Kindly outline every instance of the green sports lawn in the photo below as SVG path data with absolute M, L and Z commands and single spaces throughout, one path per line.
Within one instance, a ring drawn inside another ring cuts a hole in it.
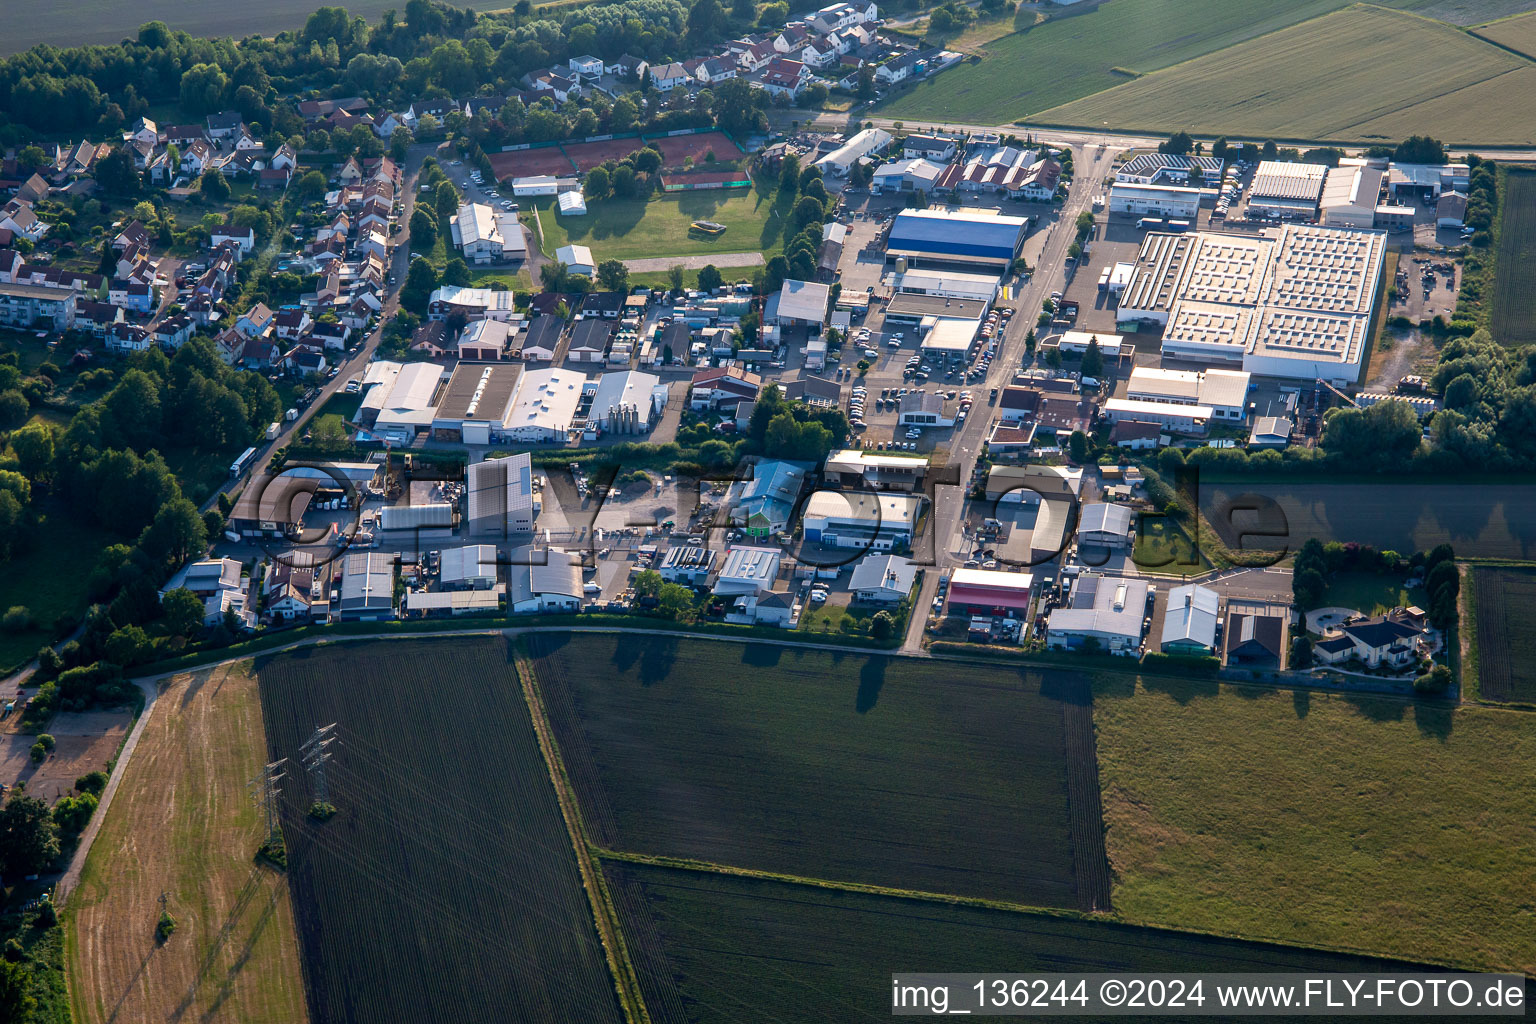
M 1143 679 L 1134 686 L 1105 682 L 1096 691 L 1094 717 L 1116 915 L 1126 921 L 1481 967 L 1536 971 L 1536 844 L 1531 843 L 1531 822 L 1536 819 L 1536 790 L 1524 783 L 1536 773 L 1536 714 L 1477 708 L 1450 709 L 1398 700 Z
M 887 117 L 1005 123 L 1127 82 L 1127 72 L 1141 74 L 1194 58 L 1346 6 L 1346 0 L 1112 0 L 1082 14 L 1062 14 L 1034 27 L 987 43 L 988 58 L 977 64 L 963 64 L 899 94 L 878 111 Z
M 1531 62 L 1442 23 L 1377 7 L 1358 5 L 1166 69 L 1106 91 L 1040 112 L 1039 120 L 1052 124 L 1097 125 L 1107 122 L 1123 130 L 1169 131 L 1187 129 L 1263 137 L 1373 141 L 1399 137 L 1383 129 L 1389 122 L 1401 132 L 1396 115 L 1412 111 L 1413 130 L 1454 141 L 1521 142 L 1532 134 L 1526 113 L 1536 101 L 1536 81 L 1522 75 Z M 1475 108 L 1440 101 L 1495 79 L 1504 82 L 1498 103 Z
M 551 258 L 559 247 L 570 243 L 590 246 L 595 260 L 687 256 L 769 250 L 777 244 L 786 211 L 774 204 L 773 197 L 754 189 L 703 192 L 680 196 L 658 196 L 648 199 L 609 199 L 589 201 L 587 216 L 563 217 L 554 210 L 552 201 L 545 199 L 536 203 L 542 236 L 541 250 Z M 726 224 L 727 230 L 716 239 L 690 232 L 691 222 L 701 219 Z

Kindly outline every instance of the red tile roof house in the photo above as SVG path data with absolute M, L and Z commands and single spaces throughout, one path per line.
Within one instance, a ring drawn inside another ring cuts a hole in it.
M 742 401 L 756 401 L 762 386 L 762 376 L 735 367 L 700 370 L 692 379 L 690 391 L 690 406 L 696 410 L 713 409 L 724 410 L 733 409 Z

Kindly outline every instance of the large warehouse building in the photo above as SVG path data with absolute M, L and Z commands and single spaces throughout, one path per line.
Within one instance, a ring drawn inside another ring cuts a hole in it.
M 1328 170 L 1326 165 L 1284 161 L 1263 161 L 1258 165 L 1249 191 L 1248 208 L 1249 214 L 1263 214 L 1288 219 L 1313 219 L 1317 214 Z
M 1222 364 L 1258 375 L 1306 380 L 1321 379 L 1337 385 L 1354 384 L 1359 376 L 1383 265 L 1385 233 L 1377 231 L 1290 224 L 1260 236 L 1213 233 L 1177 234 L 1151 233 L 1145 239 L 1117 313 L 1120 322 L 1148 322 L 1164 326 L 1162 353 L 1166 359 Z
M 1019 253 L 1028 224 L 1028 219 L 969 210 L 908 210 L 896 215 L 887 242 L 886 253 L 888 264 L 904 258 L 910 266 L 950 266 L 975 272 L 987 269 L 1005 272 Z

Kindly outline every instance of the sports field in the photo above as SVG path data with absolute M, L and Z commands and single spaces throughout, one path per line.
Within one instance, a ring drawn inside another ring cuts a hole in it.
M 271 758 L 299 762 L 298 747 L 317 725 L 336 723 L 339 740 L 327 770 L 328 797 L 338 812 L 322 824 L 307 813 L 316 788 L 297 766 L 285 787 L 283 819 L 312 1016 L 325 1021 L 417 1022 L 426 1020 L 618 1022 L 622 1017 L 573 850 L 504 639 L 459 637 L 445 640 L 367 643 L 308 648 L 264 659 L 257 665 Z
M 981 964 L 1005 964 L 1009 973 L 1119 971 L 1384 971 L 1400 965 L 1351 955 L 984 908 L 957 906 L 609 861 L 606 870 L 653 1023 L 664 1024 L 735 1024 L 740 1021 L 791 1024 L 872 1020 L 890 1013 L 890 972 L 914 968 L 939 972 L 975 972 Z
M 878 111 L 885 116 L 919 121 L 925 119 L 1005 123 L 1125 83 L 1129 74 L 1143 74 L 1184 61 L 1345 6 L 1350 0 L 1151 0 L 1112 0 L 1082 13 L 1062 14 L 1036 26 L 986 44 L 989 56 L 979 64 L 962 64 L 900 93 Z
M 1504 175 L 1494 287 L 1494 299 L 1489 332 L 1503 344 L 1513 346 L 1536 342 L 1536 289 L 1531 286 L 1536 273 L 1536 170 L 1528 168 L 1512 168 Z
M 1536 888 L 1535 789 L 1516 782 L 1536 774 L 1536 715 L 1472 707 L 1457 710 L 1391 699 L 1148 680 L 1136 684 L 1099 687 L 1094 712 L 1116 915 L 1129 922 L 1188 928 L 1482 968 L 1536 970 L 1536 939 L 1529 894 Z
M 1102 838 L 1085 683 L 1072 673 L 991 668 L 969 673 L 912 659 L 847 655 L 810 649 L 633 635 L 538 634 L 527 641 L 551 720 L 593 841 L 611 849 L 713 862 L 797 876 L 868 883 L 911 891 L 949 893 L 1025 904 L 1087 909 L 1105 907 Z
M 245 785 L 267 759 L 256 679 L 242 665 L 177 676 L 160 694 L 99 833 L 65 915 L 71 998 L 76 1022 L 195 1020 L 287 1024 L 308 1019 L 287 878 L 253 860 L 264 830 Z M 154 938 L 161 892 L 178 926 L 168 942 L 159 946 Z
M 1477 566 L 1471 570 L 1472 585 L 1475 589 L 1475 620 L 1479 693 L 1489 701 L 1536 703 L 1536 631 L 1530 622 L 1530 609 L 1536 606 L 1536 568 Z
M 1440 120 L 1428 119 L 1433 100 L 1531 66 L 1530 62 L 1439 22 L 1375 7 L 1355 6 L 1177 65 L 1098 94 L 1040 112 L 1037 119 L 1048 124 L 1100 125 L 1106 122 L 1121 130 L 1169 131 L 1186 129 L 1263 137 L 1378 141 L 1383 121 L 1402 111 L 1415 110 L 1416 131 L 1451 141 L 1523 142 L 1533 134 L 1524 112 L 1536 103 L 1536 92 L 1519 92 L 1536 84 L 1529 78 L 1515 76 L 1504 83 L 1499 103 L 1474 112 L 1469 122 L 1460 107 L 1441 108 Z
M 684 256 L 769 250 L 777 244 L 784 220 L 784 211 L 756 189 L 728 189 L 658 196 L 647 199 L 606 199 L 589 201 L 586 216 L 561 216 L 549 197 L 537 200 L 539 222 L 543 232 L 542 251 L 552 258 L 557 248 L 568 243 L 591 246 L 595 260 Z M 709 236 L 691 230 L 691 223 L 699 218 L 727 225 L 727 230 L 718 236 Z

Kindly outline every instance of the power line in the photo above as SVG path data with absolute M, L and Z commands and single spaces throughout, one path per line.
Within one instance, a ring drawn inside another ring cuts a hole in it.
M 287 759 L 283 758 L 265 765 L 261 771 L 247 783 L 253 798 L 264 809 L 267 829 L 267 843 L 275 844 L 280 836 L 280 810 L 278 804 L 278 796 L 281 791 L 279 784 L 284 774 Z
M 299 748 L 302 763 L 312 782 L 315 803 L 329 804 L 326 771 L 326 766 L 333 756 L 328 748 L 337 741 L 335 731 L 337 727 L 336 722 L 323 727 L 317 727 L 310 737 Z

